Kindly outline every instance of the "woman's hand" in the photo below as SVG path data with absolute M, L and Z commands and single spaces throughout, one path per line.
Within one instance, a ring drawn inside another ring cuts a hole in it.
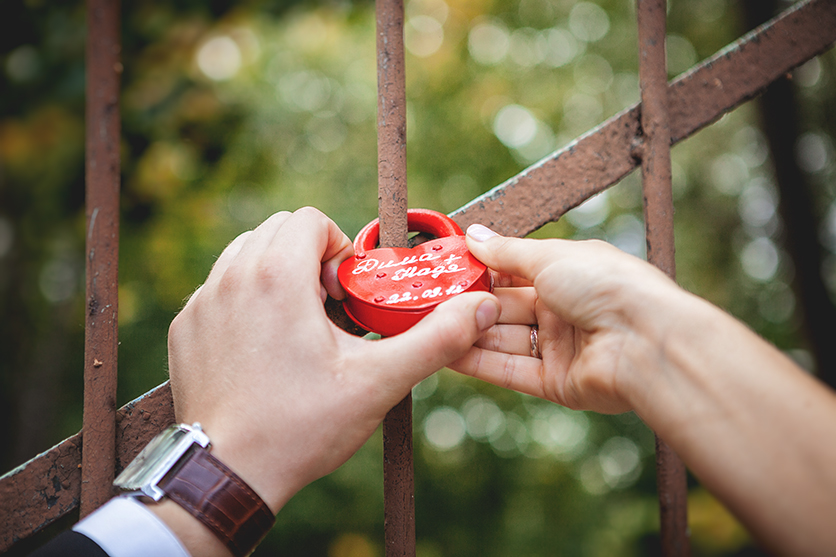
M 495 272 L 495 293 L 503 305 L 499 322 L 463 357 L 449 367 L 498 385 L 550 400 L 574 409 L 587 409 L 607 413 L 623 412 L 633 408 L 631 388 L 637 387 L 649 358 L 662 357 L 659 350 L 666 331 L 677 317 L 673 307 L 688 302 L 689 296 L 659 270 L 601 241 L 531 240 L 501 237 L 481 225 L 472 225 L 468 230 L 468 246 L 473 254 Z M 537 335 L 542 360 L 531 356 L 533 325 L 539 328 Z

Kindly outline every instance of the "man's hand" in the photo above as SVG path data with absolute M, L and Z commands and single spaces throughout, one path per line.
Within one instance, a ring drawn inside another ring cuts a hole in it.
M 412 329 L 398 336 L 372 342 L 346 334 L 327 319 L 323 305 L 326 292 L 337 299 L 344 296 L 335 276 L 338 265 L 354 252 L 350 241 L 331 220 L 315 209 L 305 208 L 292 213 L 284 212 L 273 215 L 255 230 L 238 236 L 219 257 L 205 284 L 195 293 L 171 325 L 169 340 L 170 371 L 177 419 L 184 422 L 200 421 L 215 445 L 214 454 L 245 479 L 266 501 L 275 514 L 298 489 L 339 467 L 369 438 L 389 410 L 409 393 L 414 384 L 463 355 L 499 317 L 499 302 L 489 292 L 463 294 L 444 303 Z

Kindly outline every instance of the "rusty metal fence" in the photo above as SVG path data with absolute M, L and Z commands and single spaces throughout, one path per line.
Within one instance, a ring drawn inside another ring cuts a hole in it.
M 670 147 L 716 120 L 798 66 L 829 48 L 836 39 L 836 1 L 808 0 L 799 3 L 668 83 L 665 56 L 666 0 L 637 0 L 641 103 L 619 113 L 561 149 L 452 213 L 459 226 L 480 222 L 505 235 L 525 236 L 614 184 L 640 165 L 642 173 L 648 260 L 671 276 L 675 276 Z M 111 480 L 155 434 L 174 420 L 171 392 L 167 382 L 116 410 L 117 296 L 119 157 L 119 6 L 116 0 L 87 0 L 88 30 L 87 51 L 87 243 L 86 252 L 87 277 L 83 431 L 0 477 L 0 498 L 6 506 L 0 526 L 0 553 L 78 508 L 83 517 L 111 497 Z M 404 22 L 403 0 L 377 0 L 378 132 L 379 202 L 382 246 L 405 246 L 407 237 L 406 114 L 403 32 Z M 384 499 L 386 556 L 415 556 L 415 520 L 413 495 L 411 398 L 407 397 L 384 420 Z M 657 470 L 663 554 L 680 557 L 690 554 L 686 510 L 686 474 L 683 464 L 661 439 L 657 439 Z M 328 315 L 344 329 L 359 334 L 337 304 L 328 304 Z

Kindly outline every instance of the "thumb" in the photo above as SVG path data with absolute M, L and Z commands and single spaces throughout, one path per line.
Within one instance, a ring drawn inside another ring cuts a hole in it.
M 500 314 L 500 305 L 496 297 L 487 292 L 472 292 L 458 295 L 442 303 L 412 328 L 398 335 L 375 342 L 372 368 L 379 371 L 381 384 L 388 384 L 405 394 L 418 382 L 464 355 L 483 334 L 486 330 L 496 323 Z M 397 371 L 397 376 L 393 376 L 393 371 Z

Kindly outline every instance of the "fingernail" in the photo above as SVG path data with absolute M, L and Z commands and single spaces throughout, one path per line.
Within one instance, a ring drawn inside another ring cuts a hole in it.
M 479 242 L 483 242 L 493 237 L 499 236 L 498 234 L 492 230 L 480 224 L 471 224 L 467 229 L 467 235 L 473 239 Z
M 499 317 L 500 309 L 496 301 L 492 300 L 484 300 L 479 306 L 476 311 L 476 320 L 480 330 L 485 330 L 496 323 Z

